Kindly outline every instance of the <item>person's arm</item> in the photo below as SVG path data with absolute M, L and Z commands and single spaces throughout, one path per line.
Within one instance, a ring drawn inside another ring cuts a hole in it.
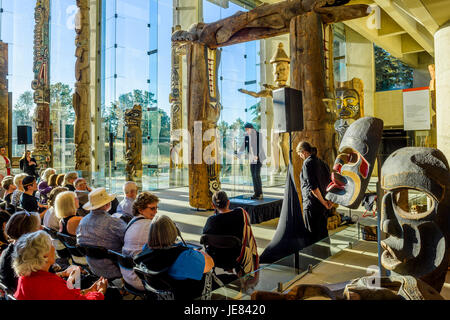
M 328 209 L 330 209 L 332 205 L 331 204 L 331 203 L 323 198 L 321 193 L 319 189 L 320 188 L 315 188 L 317 189 L 313 189 L 311 192 L 321 203 L 322 205 Z

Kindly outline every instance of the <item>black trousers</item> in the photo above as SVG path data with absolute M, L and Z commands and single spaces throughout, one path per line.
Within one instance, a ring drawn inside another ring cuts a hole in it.
M 255 196 L 259 196 L 262 195 L 262 185 L 261 176 L 260 176 L 262 164 L 259 161 L 258 163 L 252 164 L 250 164 L 250 166 L 252 177 L 254 192 Z

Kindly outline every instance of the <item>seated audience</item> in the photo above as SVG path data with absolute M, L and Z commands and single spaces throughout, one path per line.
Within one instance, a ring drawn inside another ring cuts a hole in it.
M 259 266 L 259 260 L 256 243 L 252 230 L 248 213 L 242 208 L 236 208 L 232 210 L 229 208 L 230 204 L 227 194 L 223 191 L 216 191 L 212 197 L 212 202 L 215 209 L 215 214 L 209 217 L 203 229 L 203 234 L 226 235 L 235 236 L 241 240 L 241 248 L 236 250 L 230 249 L 221 249 L 220 254 L 217 252 L 214 257 L 216 264 L 232 266 L 235 262 L 236 273 L 241 276 L 257 270 Z
M 166 281 L 170 282 L 176 299 L 180 299 L 191 300 L 201 296 L 204 289 L 204 274 L 212 270 L 214 263 L 211 257 L 207 254 L 201 251 L 188 247 L 181 243 L 175 243 L 179 232 L 174 222 L 168 216 L 162 215 L 155 217 L 152 221 L 149 232 L 148 243 L 144 246 L 143 251 L 133 260 L 138 264 L 142 263 L 151 271 L 159 271 L 167 268 L 167 271 L 161 275 Z
M 22 173 L 15 176 L 14 177 L 14 184 L 16 187 L 16 189 L 11 197 L 11 204 L 17 208 L 18 207 L 20 207 L 20 202 L 21 196 L 24 191 L 24 189 L 22 183 L 23 179 L 28 176 L 27 174 L 23 173 Z
M 63 174 L 59 174 L 56 179 L 56 185 L 59 186 L 63 186 L 64 178 L 65 174 L 61 173 Z
M 51 188 L 48 183 L 48 179 L 51 175 L 56 173 L 55 169 L 51 168 L 46 168 L 42 173 L 40 177 L 40 180 L 38 184 L 38 190 L 40 202 L 43 204 L 47 204 L 47 200 L 49 192 L 52 190 L 52 186 Z
M 2 188 L 5 190 L 4 197 L 3 195 L 3 200 L 7 202 L 9 204 L 11 204 L 11 198 L 13 194 L 14 190 L 16 190 L 17 187 L 14 184 L 14 177 L 12 176 L 7 176 L 5 177 L 4 177 L 1 183 Z
M 82 206 L 86 203 L 88 202 L 88 195 L 92 190 L 87 184 L 86 180 L 84 178 L 80 177 L 81 178 L 77 178 L 74 182 L 75 190 L 80 205 L 77 211 L 77 215 L 82 217 L 87 215 L 89 212 L 83 209 Z
M 80 245 L 91 245 L 103 247 L 120 253 L 123 246 L 123 242 L 126 225 L 122 220 L 113 217 L 107 213 L 110 209 L 112 200 L 115 199 L 115 195 L 106 193 L 105 188 L 95 188 L 89 195 L 89 201 L 82 207 L 86 210 L 90 210 L 90 213 L 81 220 L 76 233 L 77 241 Z M 109 279 L 120 278 L 121 274 L 120 269 L 109 259 L 100 259 L 87 257 L 87 261 L 91 270 L 98 276 L 102 276 Z
M 138 192 L 138 188 L 136 183 L 132 181 L 128 181 L 123 185 L 123 190 L 125 198 L 119 203 L 117 207 L 116 212 L 113 216 L 123 219 L 127 224 L 133 217 L 133 203 L 135 200 Z
M 74 181 L 79 178 L 77 172 L 69 172 L 64 175 L 63 186 L 69 189 L 69 191 L 75 191 Z
M 6 224 L 9 220 L 11 216 L 11 214 L 7 211 L 2 208 L 0 208 L 0 253 L 5 249 L 8 247 L 8 239 L 6 238 L 5 229 Z
M 50 236 L 43 231 L 38 231 L 21 236 L 16 243 L 13 255 L 13 267 L 15 272 L 19 277 L 17 289 L 14 295 L 16 299 L 21 300 L 103 300 L 107 287 L 108 281 L 102 277 L 88 289 L 84 290 L 76 289 L 69 289 L 68 282 L 73 285 L 75 280 L 76 268 L 71 269 L 67 281 L 61 278 L 68 275 L 67 273 L 59 275 L 49 272 L 50 267 L 55 263 L 55 251 Z
M 53 189 L 52 190 L 48 196 L 48 209 L 45 214 L 43 220 L 43 226 L 58 231 L 60 226 L 59 223 L 59 218 L 56 216 L 55 211 L 55 202 L 57 195 L 63 192 L 68 191 L 68 189 L 64 187 L 57 187 Z
M 122 254 L 126 256 L 134 257 L 142 251 L 143 246 L 147 243 L 150 226 L 151 221 L 157 213 L 159 198 L 149 192 L 142 192 L 137 197 L 133 204 L 133 219 L 128 224 L 125 232 L 124 243 L 122 250 Z M 126 269 L 121 267 L 121 273 L 126 283 L 139 290 L 145 290 L 142 282 L 132 269 Z
M 24 191 L 21 197 L 20 203 L 22 208 L 27 211 L 32 212 L 36 212 L 40 213 L 41 218 L 43 218 L 48 206 L 40 204 L 34 194 L 37 189 L 36 177 L 32 176 L 28 176 L 23 179 L 22 185 L 23 184 Z
M 16 289 L 18 280 L 12 268 L 12 256 L 16 242 L 22 235 L 39 230 L 41 226 L 40 223 L 40 218 L 38 214 L 34 212 L 30 213 L 22 211 L 12 215 L 6 224 L 5 229 L 5 234 L 8 239 L 9 245 L 2 253 L 0 257 L 0 281 L 12 291 Z
M 71 191 L 66 191 L 61 193 L 56 196 L 55 205 L 55 211 L 56 217 L 60 219 L 59 222 L 59 232 L 68 235 L 72 236 L 76 236 L 76 231 L 82 217 L 76 216 L 77 209 L 79 205 L 78 199 L 75 193 Z
M 54 173 L 56 174 L 51 174 L 48 178 L 47 182 L 50 187 L 54 188 L 58 186 L 57 182 L 58 174 Z

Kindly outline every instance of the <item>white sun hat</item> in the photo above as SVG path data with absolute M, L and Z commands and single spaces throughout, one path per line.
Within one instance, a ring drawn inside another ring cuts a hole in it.
M 94 189 L 89 193 L 88 197 L 89 201 L 83 205 L 83 209 L 88 210 L 94 210 L 99 208 L 111 202 L 116 198 L 116 194 L 109 194 L 107 193 L 105 187 L 101 187 L 99 188 Z

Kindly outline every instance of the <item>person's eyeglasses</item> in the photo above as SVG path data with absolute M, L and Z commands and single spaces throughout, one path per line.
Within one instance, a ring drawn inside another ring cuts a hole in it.
M 157 206 L 147 206 L 147 208 L 153 211 L 157 210 L 159 207 Z

